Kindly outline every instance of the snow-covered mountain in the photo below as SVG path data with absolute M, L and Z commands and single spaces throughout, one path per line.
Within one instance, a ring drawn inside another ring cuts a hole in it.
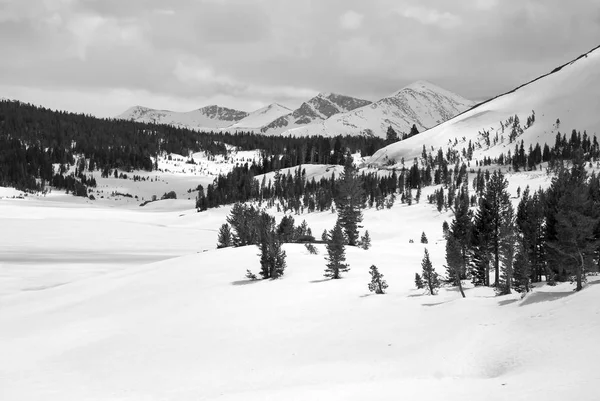
M 177 112 L 166 110 L 157 110 L 141 106 L 132 107 L 115 118 L 148 123 L 166 124 L 197 130 L 211 130 L 223 128 L 231 125 L 239 121 L 248 116 L 247 112 L 232 109 L 215 105 L 212 105 L 188 112 Z
M 250 113 L 244 118 L 231 125 L 227 126 L 225 130 L 258 131 L 264 126 L 279 118 L 292 112 L 292 110 L 284 106 L 277 103 L 274 103 Z
M 391 95 L 373 103 L 347 112 L 335 115 L 324 121 L 298 128 L 291 129 L 283 133 L 298 136 L 324 135 L 322 136 L 371 134 L 381 137 L 385 137 L 388 127 L 392 126 L 399 134 L 409 132 L 413 124 L 421 131 L 439 124 L 472 107 L 474 103 L 451 92 L 425 81 L 418 81 L 402 89 Z
M 332 93 L 320 93 L 308 101 L 303 103 L 299 108 L 288 114 L 276 119 L 263 127 L 260 132 L 267 134 L 278 134 L 293 128 L 325 120 L 336 114 L 353 110 L 371 104 L 370 101 Z
M 589 135 L 600 134 L 600 46 L 547 74 L 504 94 L 482 103 L 446 122 L 416 136 L 389 146 L 378 151 L 369 161 L 375 164 L 383 164 L 403 159 L 408 160 L 421 154 L 423 146 L 441 148 L 452 146 L 460 151 L 468 146 L 470 140 L 475 147 L 475 158 L 485 156 L 493 157 L 509 151 L 514 152 L 515 142 L 520 143 L 522 139 L 527 149 L 529 144 L 553 145 L 557 131 L 568 135 L 573 129 L 583 132 L 585 129 Z M 517 136 L 512 143 L 509 138 L 512 128 L 511 117 L 518 116 L 520 129 L 516 130 Z M 535 122 L 527 128 L 526 120 L 535 113 Z M 491 138 L 488 146 L 486 138 Z

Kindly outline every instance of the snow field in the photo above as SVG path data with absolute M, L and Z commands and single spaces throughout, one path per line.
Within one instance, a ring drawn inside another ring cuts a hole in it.
M 451 220 L 451 213 L 440 213 L 424 202 L 409 207 L 398 203 L 390 210 L 365 210 L 364 229 L 368 229 L 374 246 L 369 250 L 346 248 L 351 270 L 338 281 L 323 280 L 325 246 L 317 245 L 320 255 L 309 255 L 302 245 L 286 244 L 288 268 L 281 280 L 249 282 L 244 277 L 246 269 L 259 272 L 257 247 L 215 250 L 216 230 L 224 222 L 229 208 L 214 209 L 203 213 L 102 207 L 30 199 L 3 201 L 0 210 L 3 227 L 1 242 L 17 256 L 31 261 L 11 268 L 10 275 L 27 274 L 32 265 L 41 270 L 63 264 L 31 259 L 55 248 L 62 258 L 108 255 L 103 270 L 75 261 L 59 286 L 50 285 L 54 277 L 36 277 L 37 291 L 3 282 L 0 298 L 0 387 L 4 399 L 235 400 L 317 399 L 348 400 L 411 398 L 457 400 L 594 399 L 593 383 L 600 378 L 594 367 L 600 352 L 591 340 L 600 334 L 599 286 L 593 284 L 577 295 L 568 283 L 553 288 L 539 287 L 522 301 L 519 295 L 495 297 L 492 289 L 467 287 L 465 300 L 451 287 L 432 298 L 413 288 L 414 273 L 419 271 L 425 245 L 419 243 L 421 232 L 426 231 L 433 266 L 443 274 L 444 250 L 441 222 Z M 316 236 L 334 225 L 336 214 L 327 212 L 294 216 L 297 225 L 305 218 Z M 385 296 L 370 295 L 367 288 L 369 265 L 376 263 L 390 286 Z M 140 259 L 128 264 L 118 260 L 116 254 L 161 258 L 149 265 Z M 522 181 L 542 185 L 547 179 L 543 176 L 520 174 Z M 425 188 L 422 200 L 433 189 Z

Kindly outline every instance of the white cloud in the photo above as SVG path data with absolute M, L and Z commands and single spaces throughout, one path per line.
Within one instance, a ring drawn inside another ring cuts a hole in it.
M 403 17 L 415 20 L 426 25 L 436 25 L 445 28 L 452 28 L 461 24 L 461 19 L 456 15 L 449 12 L 441 12 L 437 10 L 423 7 L 407 7 L 409 8 L 398 10 L 398 13 Z
M 340 16 L 339 22 L 341 28 L 348 30 L 356 30 L 362 26 L 362 22 L 365 17 L 361 14 L 352 10 L 349 10 Z
M 477 9 L 484 10 L 489 10 L 496 7 L 498 4 L 498 0 L 475 0 L 475 6 Z

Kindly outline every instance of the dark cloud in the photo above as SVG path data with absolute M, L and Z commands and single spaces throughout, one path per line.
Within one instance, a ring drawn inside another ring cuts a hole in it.
M 600 33 L 600 0 L 501 0 L 433 0 L 426 2 L 415 0 L 374 0 L 367 2 L 356 0 L 176 0 L 167 2 L 160 0 L 0 0 L 0 47 L 3 53 L 0 69 L 0 87 L 17 97 L 21 94 L 41 100 L 56 99 L 56 105 L 79 107 L 78 99 L 100 98 L 93 111 L 100 115 L 117 114 L 124 100 L 166 108 L 193 108 L 217 101 L 227 106 L 248 109 L 274 101 L 294 106 L 319 91 L 337 92 L 375 100 L 419 79 L 426 79 L 472 99 L 481 99 L 513 88 L 596 46 Z

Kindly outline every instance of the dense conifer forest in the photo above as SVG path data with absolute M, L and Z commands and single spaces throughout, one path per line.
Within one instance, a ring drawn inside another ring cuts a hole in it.
M 193 152 L 203 152 L 211 156 L 227 153 L 228 146 L 241 150 L 262 150 L 263 155 L 260 170 L 265 172 L 306 163 L 320 163 L 343 164 L 343 156 L 346 148 L 369 156 L 384 145 L 384 139 L 369 137 L 344 137 L 326 138 L 322 137 L 296 138 L 258 135 L 251 133 L 199 132 L 167 125 L 147 124 L 115 119 L 100 119 L 85 115 L 52 110 L 20 102 L 2 100 L 0 104 L 0 185 L 29 190 L 41 190 L 48 184 L 80 194 L 85 193 L 85 187 L 94 185 L 92 174 L 97 170 L 107 176 L 110 169 L 117 169 L 128 172 L 135 170 L 156 170 L 156 156 L 173 153 L 187 156 Z M 77 165 L 76 173 L 68 173 L 67 166 Z

